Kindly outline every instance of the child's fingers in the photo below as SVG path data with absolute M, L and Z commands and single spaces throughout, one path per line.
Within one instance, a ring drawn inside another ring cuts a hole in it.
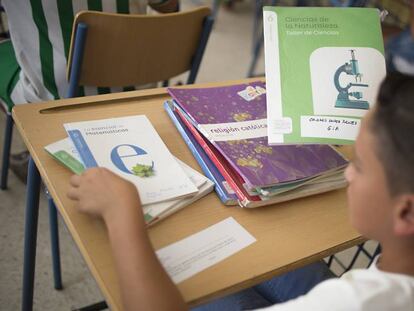
M 81 180 L 81 176 L 77 175 L 72 175 L 70 179 L 70 185 L 73 187 L 79 187 Z
M 76 188 L 72 188 L 72 187 L 68 190 L 67 195 L 67 197 L 72 200 L 78 201 L 79 199 L 79 192 Z

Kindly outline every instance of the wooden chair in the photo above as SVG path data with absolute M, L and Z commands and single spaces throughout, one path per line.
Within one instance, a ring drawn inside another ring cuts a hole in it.
M 69 90 L 69 97 L 77 96 L 79 86 L 122 87 L 164 81 L 189 70 L 188 84 L 194 83 L 209 36 L 213 22 L 210 8 L 202 7 L 191 11 L 157 15 L 134 15 L 114 14 L 88 11 L 81 12 L 76 16 L 73 29 L 67 76 L 70 83 Z

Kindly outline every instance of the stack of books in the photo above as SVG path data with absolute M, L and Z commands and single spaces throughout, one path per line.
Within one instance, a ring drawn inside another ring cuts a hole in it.
M 97 167 L 105 167 L 120 176 L 130 181 L 137 186 L 143 210 L 146 223 L 152 225 L 211 192 L 214 184 L 207 178 L 173 156 L 169 151 L 147 118 L 142 115 L 63 124 L 69 137 L 44 147 L 49 154 L 76 174 L 81 174 L 86 168 Z
M 267 141 L 266 87 L 263 82 L 257 81 L 252 83 L 210 88 L 169 88 L 168 91 L 174 100 L 165 102 L 164 107 L 205 173 L 215 184 L 215 189 L 222 202 L 227 205 L 238 205 L 251 208 L 262 206 L 337 189 L 345 186 L 346 182 L 343 175 L 343 171 L 348 161 L 330 145 L 315 145 L 311 144 L 270 146 Z
M 208 88 L 168 88 L 172 100 L 165 103 L 164 107 L 206 174 L 215 182 L 215 190 L 224 204 L 238 204 L 243 207 L 257 207 L 336 189 L 347 185 L 342 173 L 348 161 L 329 144 L 352 144 L 359 130 L 360 122 L 368 109 L 374 106 L 378 88 L 385 75 L 385 63 L 379 11 L 375 9 L 355 8 L 316 8 L 264 7 L 264 30 L 266 85 L 261 81 L 245 84 Z

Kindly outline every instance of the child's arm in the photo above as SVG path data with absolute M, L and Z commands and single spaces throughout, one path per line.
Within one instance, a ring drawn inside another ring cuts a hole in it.
M 153 250 L 147 235 L 139 198 L 136 188 L 132 184 L 103 168 L 90 169 L 80 176 L 73 176 L 70 182 L 71 186 L 68 192 L 68 197 L 75 201 L 78 210 L 102 218 L 107 227 L 112 248 L 121 289 L 123 303 L 126 310 L 187 310 L 186 305 L 178 290 L 160 264 Z

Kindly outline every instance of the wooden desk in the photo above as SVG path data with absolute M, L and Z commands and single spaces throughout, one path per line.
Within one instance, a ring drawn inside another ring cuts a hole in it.
M 185 300 L 192 306 L 251 286 L 275 275 L 300 267 L 361 242 L 362 238 L 350 226 L 347 215 L 345 189 L 253 210 L 225 207 L 213 193 L 149 229 L 149 235 L 156 250 L 214 224 L 228 217 L 232 216 L 257 239 L 257 242 L 229 258 L 181 283 L 178 286 Z M 43 150 L 44 146 L 65 137 L 63 123 L 86 120 L 144 114 L 148 117 L 172 153 L 195 169 L 200 169 L 187 147 L 162 107 L 163 102 L 169 98 L 164 89 L 149 90 L 63 100 L 18 106 L 13 109 L 13 118 L 29 150 L 42 178 L 46 184 L 65 222 L 111 308 L 116 311 L 121 309 L 121 298 L 109 242 L 106 230 L 102 222 L 76 212 L 71 201 L 66 198 L 70 173 L 67 169 L 60 165 Z M 229 84 L 233 82 L 208 84 L 212 86 Z M 27 217 L 35 217 L 35 211 Z

